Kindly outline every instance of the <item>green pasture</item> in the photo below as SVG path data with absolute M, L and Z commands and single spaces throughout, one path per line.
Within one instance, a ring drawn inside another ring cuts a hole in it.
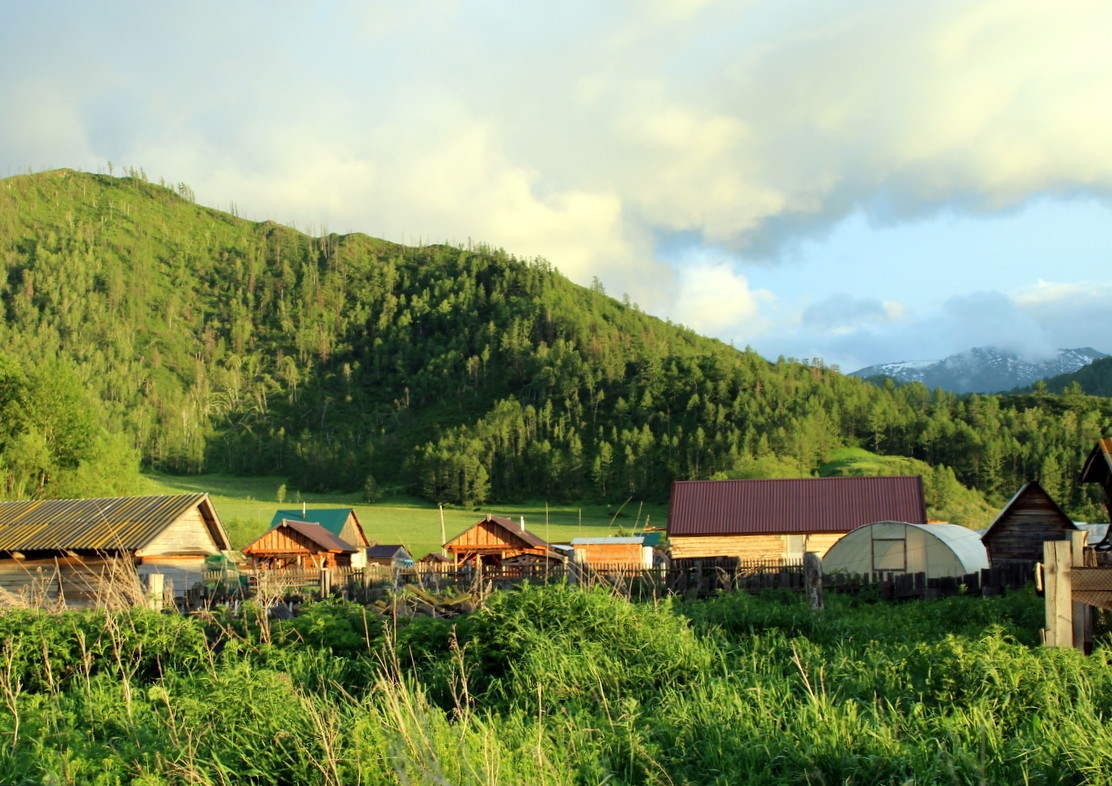
M 349 507 L 354 509 L 369 538 L 381 543 L 401 543 L 417 558 L 439 548 L 441 542 L 441 518 L 436 505 L 414 497 L 393 496 L 372 504 L 362 503 L 360 493 L 301 493 L 289 489 L 283 503 L 278 503 L 279 491 L 285 480 L 281 476 L 237 477 L 217 474 L 184 476 L 155 475 L 147 475 L 148 493 L 209 493 L 235 548 L 243 548 L 266 530 L 276 510 L 300 507 L 303 503 L 308 508 Z M 550 504 L 540 501 L 504 504 L 489 504 L 473 509 L 444 507 L 444 533 L 450 539 L 488 514 L 507 517 L 517 521 L 524 516 L 526 528 L 548 542 L 567 542 L 576 537 L 594 537 L 639 532 L 646 526 L 665 526 L 667 511 L 666 506 L 631 500 L 623 505 L 576 503 Z

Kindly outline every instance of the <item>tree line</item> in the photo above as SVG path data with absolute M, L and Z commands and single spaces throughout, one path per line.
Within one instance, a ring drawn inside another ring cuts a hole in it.
M 1108 400 L 1077 393 L 961 397 L 920 386 L 871 385 L 815 363 L 773 360 L 706 338 L 567 280 L 543 260 L 521 260 L 497 248 L 440 246 L 409 248 L 361 235 L 313 237 L 271 222 L 254 223 L 194 203 L 177 192 L 143 180 L 60 171 L 0 180 L 0 249 L 6 269 L 0 284 L 0 350 L 29 370 L 61 362 L 96 405 L 96 427 L 117 438 L 149 468 L 174 473 L 280 474 L 301 490 L 401 489 L 459 506 L 527 498 L 666 499 L 673 479 L 806 475 L 817 473 L 832 451 L 848 446 L 918 460 L 961 483 L 998 505 L 1029 479 L 1038 479 L 1069 510 L 1093 519 L 1098 498 L 1074 482 L 1081 459 L 1112 424 Z M 31 481 L 2 493 L 46 493 Z

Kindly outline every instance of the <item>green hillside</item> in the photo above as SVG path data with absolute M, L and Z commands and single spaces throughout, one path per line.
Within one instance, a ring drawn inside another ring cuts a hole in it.
M 525 261 L 493 248 L 405 247 L 360 235 L 312 237 L 270 222 L 255 223 L 192 203 L 189 188 L 61 170 L 0 180 L 0 248 L 6 271 L 0 282 L 0 351 L 31 376 L 61 365 L 83 388 L 103 441 L 122 436 L 146 469 L 173 474 L 281 475 L 296 490 L 410 494 L 467 507 L 527 500 L 665 501 L 672 479 L 815 474 L 834 449 L 853 447 L 950 468 L 957 480 L 999 505 L 1029 478 L 1037 478 L 1073 512 L 1095 517 L 1095 495 L 1073 483 L 1080 462 L 1096 438 L 1112 431 L 1111 402 L 1087 397 L 958 397 L 918 385 L 878 388 L 818 365 L 766 360 L 653 317 L 564 278 L 543 260 Z M 24 454 L 24 463 L 9 463 L 10 487 L 45 495 L 63 493 L 64 484 L 20 480 L 36 465 Z M 95 466 L 91 453 L 70 459 L 72 466 Z M 0 462 L 8 452 L 0 433 Z
M 1076 384 L 1080 389 L 1073 391 L 1095 396 L 1112 397 L 1112 357 L 1098 359 L 1074 372 L 1047 378 L 1039 388 L 1052 393 L 1063 393 L 1072 385 Z

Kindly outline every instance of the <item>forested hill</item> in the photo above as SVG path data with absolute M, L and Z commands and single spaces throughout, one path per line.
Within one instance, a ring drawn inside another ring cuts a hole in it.
M 189 188 L 156 186 L 139 177 L 116 178 L 62 170 L 0 180 L 0 251 L 4 256 L 0 350 L 32 372 L 60 356 L 84 383 L 108 432 L 127 435 L 147 466 L 170 472 L 280 473 L 300 489 L 406 487 L 430 499 L 465 504 L 526 498 L 667 498 L 671 479 L 812 474 L 837 446 L 852 446 L 929 461 L 928 483 L 940 508 L 956 477 L 1000 502 L 1033 476 L 1074 511 L 1093 511 L 1093 496 L 1073 484 L 1080 461 L 1098 436 L 1112 431 L 1108 401 L 1083 397 L 958 397 L 919 386 L 877 388 L 821 367 L 763 359 L 657 319 L 562 277 L 543 261 L 522 261 L 494 248 L 406 247 L 360 235 L 312 237 L 270 222 L 256 223 L 192 203 Z

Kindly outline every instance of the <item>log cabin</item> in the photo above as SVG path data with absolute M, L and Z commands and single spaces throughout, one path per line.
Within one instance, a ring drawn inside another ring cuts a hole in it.
M 127 590 L 124 582 L 153 573 L 164 575 L 166 591 L 177 598 L 203 579 L 205 557 L 230 550 L 229 541 L 208 493 L 114 498 L 0 502 L 0 589 L 9 597 L 34 598 L 34 602 L 59 602 L 70 605 L 90 605 L 105 602 L 107 593 Z
M 499 566 L 508 561 L 531 563 L 561 562 L 562 558 L 555 554 L 546 542 L 524 528 L 524 520 L 518 523 L 507 518 L 489 515 L 443 545 L 457 567 L 479 562 L 484 565 Z
M 1002 510 L 982 535 L 982 540 L 987 551 L 990 564 L 995 565 L 1008 562 L 1037 562 L 1043 559 L 1044 541 L 1069 539 L 1069 533 L 1078 529 L 1074 523 L 1038 483 L 1033 480 L 1023 486 Z
M 291 520 L 284 519 L 242 550 L 253 568 L 267 570 L 311 570 L 365 566 L 365 549 L 359 548 L 340 538 L 318 523 L 297 519 Z
M 877 521 L 903 521 L 919 524 L 927 523 L 922 481 L 919 476 L 889 476 L 881 477 L 849 477 L 688 481 L 674 481 L 670 502 L 667 535 L 672 559 L 734 558 L 745 561 L 775 564 L 802 559 L 805 552 L 817 552 L 821 557 L 838 539 L 856 528 Z

